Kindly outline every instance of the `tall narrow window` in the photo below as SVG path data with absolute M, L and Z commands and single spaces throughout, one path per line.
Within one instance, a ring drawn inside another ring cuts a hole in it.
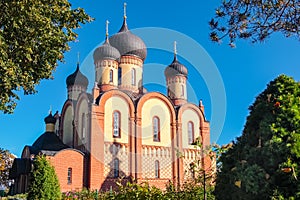
M 122 68 L 119 67 L 118 70 L 118 85 L 121 85 L 122 83 Z
M 191 122 L 188 122 L 188 143 L 191 144 L 194 142 L 194 126 L 193 122 L 189 121 Z
M 82 122 L 81 121 L 82 128 L 82 139 L 84 139 L 86 135 L 86 124 L 85 113 L 82 113 L 82 120 L 81 118 Z
M 120 177 L 119 176 L 119 159 L 115 158 L 113 162 L 113 166 L 114 164 L 113 169 L 113 174 L 114 178 Z
M 113 114 L 113 137 L 120 137 L 120 112 L 116 111 L 114 111 Z
M 134 87 L 136 84 L 136 71 L 137 70 L 133 69 L 131 71 L 131 83 Z
M 111 69 L 109 73 L 109 81 L 112 82 L 113 82 L 113 70 Z
M 153 119 L 153 141 L 160 141 L 160 122 L 159 118 L 155 116 Z
M 72 168 L 68 168 L 67 177 L 67 182 L 68 184 L 72 184 Z
M 160 169 L 159 162 L 157 159 L 155 162 L 155 178 L 160 178 Z
M 182 93 L 181 96 L 184 97 L 184 85 L 181 85 L 181 89 Z

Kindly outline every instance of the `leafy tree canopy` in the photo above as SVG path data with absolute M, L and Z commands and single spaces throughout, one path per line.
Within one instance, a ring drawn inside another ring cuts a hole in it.
M 85 23 L 92 20 L 81 8 L 72 9 L 68 0 L 1 0 L 0 3 L 0 91 L 0 111 L 11 114 L 16 106 L 16 100 L 20 100 L 17 91 L 22 89 L 25 94 L 31 94 L 36 92 L 35 87 L 43 79 L 47 79 L 52 78 L 52 73 L 56 66 L 58 61 L 63 61 L 64 56 L 63 53 L 69 49 L 68 42 L 76 40 L 77 35 L 73 30 L 79 28 L 81 23 Z
M 57 176 L 53 167 L 49 162 L 46 157 L 42 155 L 39 155 L 35 157 L 34 163 L 34 167 L 33 171 L 31 175 L 31 182 L 29 187 L 28 198 L 28 199 L 37 200 L 56 200 L 61 199 L 61 193 L 59 184 Z
M 223 0 L 221 5 L 216 10 L 215 18 L 212 18 L 209 24 L 212 30 L 210 37 L 212 41 L 219 42 L 225 37 L 229 37 L 229 43 L 233 48 L 237 38 L 248 39 L 254 43 L 263 41 L 274 32 L 282 32 L 287 37 L 294 36 L 300 40 L 300 5 L 299 0 Z
M 9 181 L 10 183 L 9 176 L 9 170 L 12 166 L 13 161 L 14 157 L 8 150 L 3 150 L 5 149 L 0 148 L 0 186 L 2 185 L 8 188 L 9 186 Z
M 228 151 L 221 155 L 220 159 L 222 166 L 220 171 L 217 176 L 216 193 L 217 199 L 245 199 L 249 200 L 270 199 L 300 199 L 300 184 L 299 180 L 300 160 L 300 85 L 291 78 L 284 75 L 281 75 L 269 83 L 267 87 L 256 99 L 253 105 L 249 108 L 250 112 L 242 134 Z

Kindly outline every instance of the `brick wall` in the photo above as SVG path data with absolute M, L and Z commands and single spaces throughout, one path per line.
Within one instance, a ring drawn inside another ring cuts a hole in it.
M 63 192 L 75 190 L 80 190 L 83 188 L 83 184 L 84 162 L 84 155 L 78 151 L 70 149 L 66 149 L 59 152 L 53 157 L 49 157 L 50 163 L 54 166 L 60 185 L 62 193 Z M 71 183 L 68 183 L 68 168 L 72 168 L 72 179 Z

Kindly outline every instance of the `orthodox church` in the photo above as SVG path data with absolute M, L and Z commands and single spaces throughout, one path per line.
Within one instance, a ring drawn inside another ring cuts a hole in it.
M 147 55 L 147 49 L 143 40 L 128 29 L 125 13 L 124 20 L 119 32 L 109 37 L 107 30 L 105 42 L 94 51 L 95 83 L 90 94 L 87 90 L 89 81 L 85 75 L 81 73 L 78 63 L 76 71 L 66 78 L 67 92 L 67 98 L 60 113 L 50 114 L 45 118 L 46 130 L 32 145 L 25 146 L 21 158 L 15 159 L 10 175 L 15 181 L 12 191 L 16 193 L 26 192 L 30 182 L 29 177 L 32 161 L 36 155 L 43 154 L 47 156 L 54 167 L 58 177 L 62 191 L 79 190 L 84 187 L 94 190 L 106 190 L 115 187 L 117 179 L 121 178 L 125 181 L 149 182 L 149 184 L 162 188 L 170 181 L 180 184 L 194 177 L 195 173 L 190 170 L 190 164 L 201 156 L 193 144 L 197 138 L 204 147 L 210 145 L 210 135 L 209 122 L 205 119 L 203 102 L 198 105 L 188 102 L 186 84 L 188 73 L 187 68 L 178 61 L 175 48 L 173 61 L 166 67 L 164 72 L 166 80 L 167 95 L 157 92 L 149 92 L 143 86 L 143 65 Z M 209 156 L 200 157 L 202 169 L 212 168 Z

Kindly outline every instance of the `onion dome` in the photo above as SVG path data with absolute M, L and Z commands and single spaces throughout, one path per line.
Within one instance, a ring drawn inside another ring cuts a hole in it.
M 52 115 L 51 111 L 50 113 L 44 120 L 46 125 L 47 124 L 55 124 L 56 122 L 56 118 Z
M 174 58 L 173 62 L 165 69 L 165 73 L 164 71 L 166 77 L 170 77 L 174 76 L 179 75 L 187 76 L 188 72 L 186 67 L 177 60 L 177 57 L 175 53 Z
M 118 50 L 114 47 L 109 44 L 109 40 L 107 38 L 104 43 L 94 51 L 93 58 L 94 56 L 94 61 L 101 60 L 116 60 L 120 58 L 120 54 Z
M 117 33 L 108 39 L 111 45 L 118 49 L 121 55 L 131 55 L 136 56 L 142 59 L 143 60 L 145 60 L 147 53 L 146 45 L 145 44 L 140 37 L 137 36 L 131 33 L 127 26 L 126 20 L 126 16 L 124 16 L 124 19 L 123 24 L 121 28 L 118 33 Z
M 69 87 L 75 85 L 79 85 L 85 88 L 87 88 L 88 84 L 88 80 L 86 76 L 81 73 L 79 69 L 79 62 L 75 71 L 75 72 L 68 76 L 66 80 L 67 87 Z

